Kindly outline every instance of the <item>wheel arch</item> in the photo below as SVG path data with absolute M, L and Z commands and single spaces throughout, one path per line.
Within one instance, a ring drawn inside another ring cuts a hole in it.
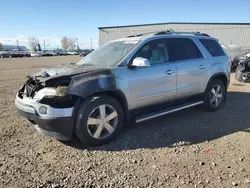
M 217 79 L 221 80 L 224 84 L 227 89 L 228 83 L 228 79 L 225 73 L 221 72 L 222 73 L 217 73 L 210 77 L 210 78 L 207 84 L 208 85 L 212 80 Z
M 217 73 L 212 76 L 211 77 L 208 82 L 206 88 L 207 88 L 209 84 L 212 80 L 217 79 L 221 80 L 224 84 L 226 89 L 227 90 L 229 83 L 228 79 L 225 73 L 221 72 L 222 73 Z M 226 101 L 227 96 L 227 92 L 226 91 L 224 101 Z
M 125 96 L 121 90 L 117 89 L 112 89 L 114 90 L 109 90 L 101 91 L 94 93 L 93 93 L 85 98 L 82 98 L 81 97 L 81 102 L 83 102 L 87 99 L 86 98 L 90 98 L 98 96 L 102 96 L 104 95 L 114 98 L 120 103 L 124 113 L 125 119 L 126 120 L 127 120 L 131 117 L 130 116 L 128 109 L 128 105 L 127 100 Z

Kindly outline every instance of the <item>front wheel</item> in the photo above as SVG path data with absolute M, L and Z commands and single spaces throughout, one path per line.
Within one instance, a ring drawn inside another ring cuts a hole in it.
M 205 92 L 204 100 L 204 104 L 205 108 L 209 111 L 215 111 L 222 107 L 225 101 L 226 95 L 226 89 L 225 85 L 222 81 L 218 79 L 213 79 L 208 85 Z
M 116 137 L 119 133 L 123 127 L 124 115 L 123 110 L 119 102 L 115 99 L 108 96 L 100 96 L 96 97 L 92 97 L 86 100 L 80 106 L 75 127 L 75 133 L 78 139 L 87 145 L 91 146 L 95 146 L 104 144 L 110 141 Z

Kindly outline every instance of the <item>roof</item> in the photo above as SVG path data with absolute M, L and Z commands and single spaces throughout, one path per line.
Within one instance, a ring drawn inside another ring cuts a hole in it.
M 250 23 L 212 23 L 214 22 L 209 23 L 195 22 L 167 22 L 165 23 L 155 23 L 147 24 L 131 25 L 116 26 L 104 27 L 98 27 L 99 30 L 103 29 L 116 28 L 131 27 L 146 26 L 160 25 L 173 24 L 196 24 L 211 25 L 249 25 L 250 27 Z
M 172 32 L 175 34 L 163 34 L 159 35 L 149 34 L 138 36 L 127 37 L 111 40 L 112 42 L 119 41 L 131 41 L 131 42 L 135 41 L 146 40 L 150 38 L 154 38 L 158 39 L 163 38 L 192 38 L 207 39 L 218 40 L 210 36 L 199 35 L 187 34 L 189 33 L 180 34 L 183 32 L 177 33 L 179 32 Z

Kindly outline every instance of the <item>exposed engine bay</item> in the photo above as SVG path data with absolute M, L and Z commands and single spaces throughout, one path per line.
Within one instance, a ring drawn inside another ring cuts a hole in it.
M 19 91 L 18 95 L 21 99 L 27 97 L 35 100 L 40 103 L 49 105 L 53 107 L 60 108 L 73 107 L 78 97 L 85 97 L 95 92 L 99 89 L 100 91 L 102 90 L 115 88 L 115 84 L 114 77 L 110 69 L 104 68 L 96 68 L 92 66 L 87 66 L 70 64 L 66 66 L 59 66 L 55 68 L 47 69 L 43 69 L 39 72 L 29 76 L 27 80 L 24 84 Z

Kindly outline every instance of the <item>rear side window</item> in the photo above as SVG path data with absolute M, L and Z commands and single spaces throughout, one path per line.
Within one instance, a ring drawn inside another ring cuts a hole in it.
M 171 45 L 171 52 L 173 61 L 178 61 L 196 59 L 203 58 L 203 57 L 200 51 L 196 45 L 191 39 L 187 38 L 168 38 L 167 40 Z
M 216 40 L 206 39 L 200 39 L 200 41 L 206 49 L 207 49 L 211 56 L 216 57 L 220 56 L 224 56 L 225 54 L 225 53 L 220 45 Z

